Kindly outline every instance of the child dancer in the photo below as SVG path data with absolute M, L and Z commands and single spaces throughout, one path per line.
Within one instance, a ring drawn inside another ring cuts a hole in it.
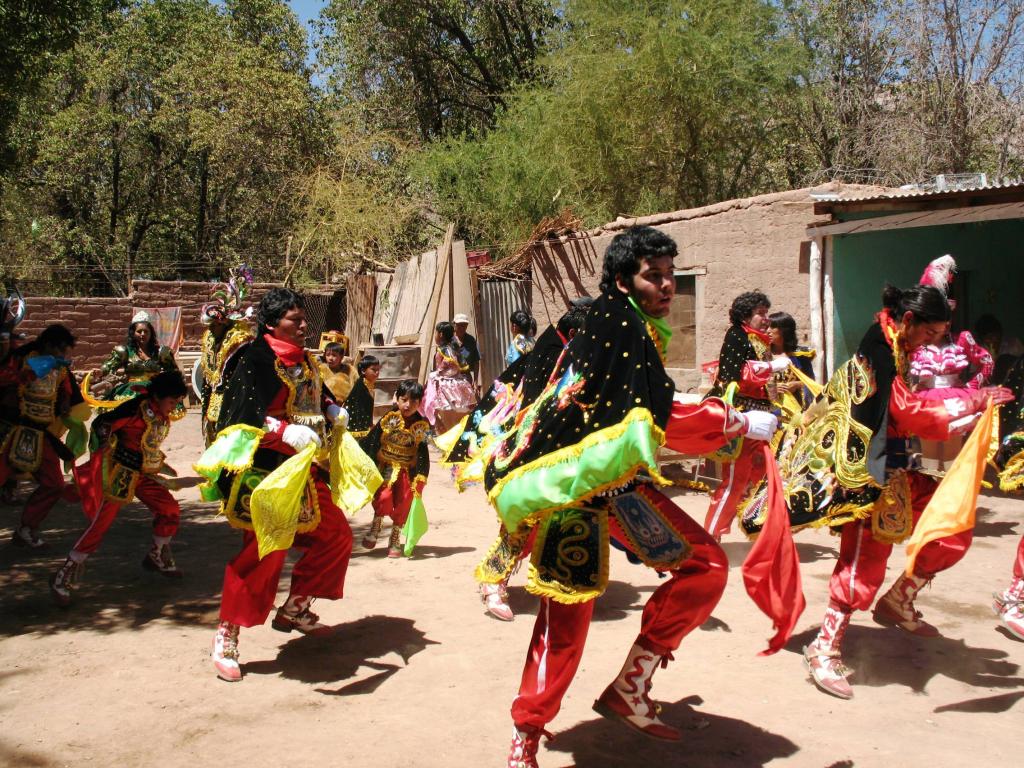
M 375 356 L 366 354 L 360 359 L 356 366 L 358 374 L 357 378 L 343 405 L 349 415 L 348 429 L 354 438 L 361 439 L 366 436 L 373 425 L 373 420 L 375 385 L 381 370 L 380 361 Z
M 375 459 L 384 480 L 372 502 L 374 517 L 370 529 L 362 543 L 368 549 L 374 549 L 386 515 L 394 522 L 389 540 L 388 557 L 397 558 L 404 554 L 400 543 L 402 528 L 406 521 L 414 499 L 421 496 L 429 473 L 429 459 L 426 443 L 429 423 L 418 411 L 424 392 L 423 386 L 413 379 L 405 379 L 398 385 L 395 397 L 395 408 L 383 416 L 360 443 L 367 455 Z
M 169 491 L 154 478 L 164 465 L 165 454 L 159 448 L 169 432 L 171 415 L 187 394 L 187 388 L 179 371 L 160 372 L 149 381 L 146 392 L 97 417 L 92 424 L 92 452 L 88 462 L 73 471 L 80 490 L 83 508 L 91 523 L 70 552 L 65 562 L 53 575 L 50 581 L 51 593 L 58 605 L 67 606 L 82 574 L 85 560 L 97 549 L 121 507 L 136 498 L 154 513 L 153 542 L 141 566 L 169 577 L 182 577 L 170 550 L 170 541 L 178 529 L 181 508 Z
M 337 342 L 330 342 L 325 346 L 323 360 L 320 364 L 320 373 L 323 383 L 328 389 L 336 402 L 341 403 L 349 396 L 358 375 L 352 365 L 350 360 L 346 362 L 344 345 Z

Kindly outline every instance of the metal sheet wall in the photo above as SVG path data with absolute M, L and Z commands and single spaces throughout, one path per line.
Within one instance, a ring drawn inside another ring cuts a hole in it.
M 481 381 L 485 390 L 489 385 L 505 368 L 504 356 L 512 337 L 509 325 L 509 318 L 512 312 L 518 309 L 530 310 L 532 296 L 532 282 L 528 280 L 480 280 L 479 285 L 479 307 L 478 324 L 476 334 L 481 352 Z

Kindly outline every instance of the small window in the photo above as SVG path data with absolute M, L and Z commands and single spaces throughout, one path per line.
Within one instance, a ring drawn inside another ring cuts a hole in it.
M 675 274 L 675 295 L 673 299 L 667 321 L 673 332 L 666 362 L 666 368 L 677 369 L 696 369 L 697 330 L 696 325 L 696 284 L 697 276 L 693 274 Z

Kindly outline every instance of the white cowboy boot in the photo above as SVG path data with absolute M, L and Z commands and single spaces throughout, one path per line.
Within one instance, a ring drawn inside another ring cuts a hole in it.
M 830 605 L 826 611 L 820 631 L 814 641 L 803 649 L 806 664 L 814 682 L 820 689 L 830 694 L 843 699 L 851 699 L 854 693 L 847 679 L 849 671 L 842 662 L 841 653 L 841 644 L 852 615 Z
M 665 724 L 658 717 L 661 708 L 649 698 L 653 674 L 659 666 L 666 666 L 672 654 L 661 656 L 645 649 L 638 643 L 634 643 L 618 676 L 605 690 L 595 702 L 593 709 L 603 716 L 620 720 L 632 728 L 652 738 L 676 742 L 681 739 L 680 731 Z

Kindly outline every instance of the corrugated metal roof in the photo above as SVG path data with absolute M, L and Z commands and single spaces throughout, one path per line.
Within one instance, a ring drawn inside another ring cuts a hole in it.
M 870 193 L 810 194 L 816 203 L 815 208 L 816 213 L 823 209 L 841 208 L 845 204 L 893 200 L 936 199 L 957 197 L 989 192 L 996 196 L 1007 193 L 1024 192 L 1024 179 L 1019 178 L 988 181 L 983 174 L 954 176 L 936 177 L 936 181 L 920 185 L 916 185 Z

